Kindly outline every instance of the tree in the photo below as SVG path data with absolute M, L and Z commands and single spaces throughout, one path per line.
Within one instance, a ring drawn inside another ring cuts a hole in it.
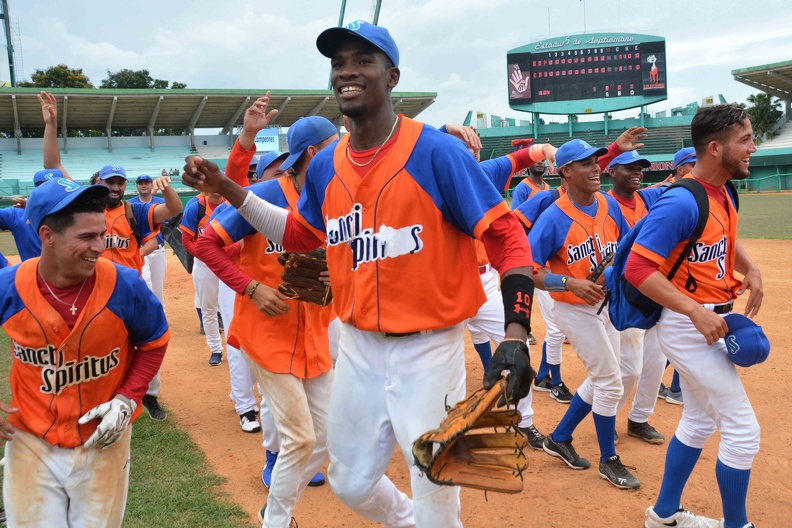
M 760 138 L 766 134 L 771 138 L 774 134 L 770 133 L 783 112 L 780 110 L 781 102 L 776 98 L 766 93 L 762 92 L 757 94 L 752 94 L 748 96 L 747 101 L 753 105 L 746 109 L 752 124 L 755 138 Z
M 107 78 L 102 81 L 100 88 L 107 89 L 167 89 L 170 81 L 152 78 L 148 70 L 137 70 L 123 69 L 116 72 L 107 71 Z M 179 89 L 186 88 L 186 84 L 174 82 L 172 88 Z
M 72 69 L 63 63 L 58 65 L 50 67 L 45 70 L 37 69 L 31 76 L 32 82 L 28 81 L 20 82 L 17 86 L 22 87 L 57 88 L 94 88 L 87 76 L 83 74 L 82 69 Z

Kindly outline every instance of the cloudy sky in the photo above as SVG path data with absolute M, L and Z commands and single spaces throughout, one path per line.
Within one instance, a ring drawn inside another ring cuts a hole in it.
M 507 108 L 506 52 L 511 48 L 551 36 L 582 33 L 587 32 L 631 32 L 666 37 L 669 99 L 649 108 L 652 113 L 721 93 L 730 101 L 743 101 L 753 90 L 733 80 L 731 69 L 792 60 L 792 15 L 787 0 L 665 0 L 383 0 L 379 23 L 390 30 L 401 51 L 401 79 L 398 90 L 438 92 L 437 102 L 421 115 L 422 120 L 437 125 L 448 121 L 461 122 L 469 109 L 521 119 L 527 116 Z M 9 0 L 11 19 L 19 24 L 26 79 L 36 69 L 62 63 L 82 69 L 97 86 L 109 70 L 148 69 L 153 77 L 186 83 L 189 88 L 326 89 L 329 63 L 315 48 L 315 38 L 323 29 L 337 24 L 341 0 L 259 0 L 255 2 L 235 0 L 138 0 L 134 2 L 83 0 Z M 348 0 L 345 21 L 372 18 L 372 0 Z M 0 59 L 0 80 L 9 79 L 5 52 Z

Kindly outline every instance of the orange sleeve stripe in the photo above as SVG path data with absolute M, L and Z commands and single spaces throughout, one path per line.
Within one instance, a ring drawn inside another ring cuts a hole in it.
M 235 243 L 222 226 L 216 219 L 211 221 L 210 225 L 223 242 L 225 246 L 231 245 Z
M 164 334 L 157 339 L 142 344 L 136 347 L 142 350 L 152 350 L 161 347 L 165 345 L 169 342 L 171 336 L 169 328 Z
M 162 224 L 156 224 L 153 222 L 154 212 L 155 208 L 159 206 L 165 204 L 155 204 L 149 208 L 148 213 L 148 223 L 152 232 L 156 232 L 160 230 Z
M 525 227 L 529 228 L 532 226 L 532 222 L 529 221 L 519 209 L 515 209 L 513 212 L 518 219 Z
M 299 212 L 297 209 L 291 212 L 294 214 L 294 218 L 301 224 L 307 228 L 324 244 L 326 243 L 326 232 L 315 229 Z
M 480 240 L 482 235 L 490 226 L 493 222 L 505 214 L 511 212 L 504 200 L 499 203 L 486 212 L 484 216 L 474 227 L 473 233 L 475 238 Z
M 142 238 L 142 243 L 146 244 L 145 243 L 153 238 L 155 238 L 159 232 L 160 231 L 156 231 L 152 233 L 151 233 L 145 237 Z
M 665 258 L 650 250 L 638 244 L 634 243 L 632 247 L 632 251 L 641 256 L 647 259 L 660 266 L 667 260 Z
M 195 237 L 195 232 L 190 229 L 183 224 L 181 225 L 180 226 L 180 230 L 184 233 L 186 233 L 191 236 Z

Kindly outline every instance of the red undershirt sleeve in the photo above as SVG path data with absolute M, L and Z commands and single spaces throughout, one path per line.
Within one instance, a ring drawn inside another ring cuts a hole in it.
M 224 247 L 224 243 L 211 224 L 204 231 L 202 235 L 198 240 L 196 246 L 201 261 L 205 263 L 220 280 L 237 293 L 242 294 L 247 286 L 253 279 L 234 264 L 230 255 L 228 255 Z
M 607 148 L 608 152 L 602 156 L 598 158 L 598 164 L 603 174 L 607 169 L 608 164 L 617 156 L 623 153 L 623 152 L 614 141 Z
M 312 231 L 295 219 L 294 215 L 290 213 L 287 217 L 285 231 L 284 230 L 282 245 L 285 251 L 294 252 L 306 252 L 311 251 L 319 247 L 324 246 L 324 242 L 317 237 Z
M 533 261 L 528 243 L 522 227 L 514 214 L 510 212 L 496 219 L 482 235 L 482 240 L 484 244 L 492 266 L 502 275 L 512 269 L 522 267 L 533 267 Z
M 124 380 L 117 393 L 122 395 L 134 401 L 139 405 L 143 397 L 146 393 L 150 382 L 159 370 L 163 361 L 167 347 L 167 343 L 162 346 L 151 350 L 142 350 L 136 347 L 130 368 Z
M 636 287 L 638 287 L 653 273 L 659 269 L 659 266 L 655 263 L 647 258 L 632 251 L 628 257 L 625 269 L 625 278 Z
M 187 233 L 182 230 L 182 243 L 185 249 L 189 253 L 195 257 L 196 255 L 195 240 L 192 234 Z

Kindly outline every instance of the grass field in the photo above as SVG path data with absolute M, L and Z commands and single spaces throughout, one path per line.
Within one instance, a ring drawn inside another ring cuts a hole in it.
M 207 526 L 222 528 L 235 528 L 249 526 L 249 518 L 239 506 L 230 503 L 221 491 L 221 478 L 211 473 L 204 455 L 192 441 L 188 435 L 177 428 L 172 421 L 156 422 L 150 420 L 144 410 L 144 415 L 134 423 L 133 429 L 131 474 L 124 528 L 182 527 Z M 9 373 L 12 359 L 9 340 L 5 333 L 0 331 L 0 392 L 0 400 L 10 402 Z

